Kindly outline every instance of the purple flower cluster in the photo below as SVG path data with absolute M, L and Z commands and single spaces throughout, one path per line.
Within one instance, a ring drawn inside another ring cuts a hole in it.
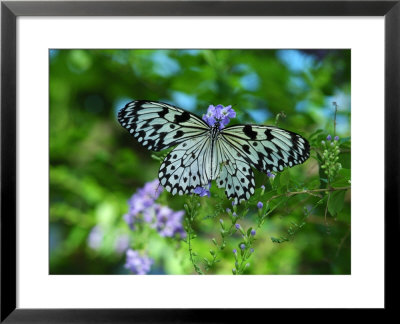
M 193 193 L 197 194 L 201 197 L 206 196 L 210 197 L 210 193 L 211 183 L 210 181 L 209 184 L 206 186 L 205 187 L 197 186 L 193 191 Z M 208 189 L 207 188 L 208 185 Z
M 330 135 L 328 135 L 326 139 L 326 140 L 331 141 L 332 140 L 332 136 Z M 339 140 L 339 136 L 336 135 L 334 138 L 335 141 L 338 141 Z
M 149 224 L 158 231 L 159 234 L 164 237 L 173 237 L 178 234 L 181 238 L 187 236 L 183 229 L 182 220 L 184 213 L 183 211 L 178 211 L 176 212 L 169 208 L 155 203 L 155 201 L 159 196 L 163 189 L 159 184 L 158 178 L 156 180 L 146 183 L 144 187 L 139 189 L 131 198 L 128 202 L 129 206 L 129 213 L 123 216 L 126 222 L 133 231 L 135 228 L 135 223 L 142 221 Z
M 222 129 L 230 122 L 230 118 L 232 118 L 236 117 L 236 112 L 232 109 L 231 105 L 227 106 L 223 107 L 225 106 L 219 104 L 219 105 L 215 106 L 211 105 L 208 107 L 207 114 L 203 115 L 203 119 L 208 125 L 212 127 L 216 124 L 220 128 L 218 129 Z
M 153 265 L 153 260 L 150 258 L 146 256 L 141 256 L 138 251 L 133 250 L 129 248 L 126 252 L 126 259 L 125 268 L 129 269 L 133 274 L 137 274 L 142 275 L 147 274 L 150 270 L 152 263 Z
M 275 179 L 275 175 L 273 173 L 269 172 L 267 172 L 267 175 L 268 177 L 273 179 L 274 177 Z
M 134 230 L 134 225 L 137 220 L 137 217 L 140 213 L 153 206 L 155 201 L 159 196 L 163 190 L 159 183 L 158 179 L 146 183 L 144 187 L 137 190 L 137 192 L 132 196 L 128 202 L 129 207 L 129 213 L 124 215 L 124 219 L 131 229 Z
M 169 207 L 158 205 L 155 208 L 155 221 L 152 225 L 158 232 L 162 237 L 174 237 L 176 234 L 183 238 L 187 236 L 183 228 L 182 224 L 182 220 L 184 215 L 184 211 L 178 211 L 176 212 L 169 208 Z

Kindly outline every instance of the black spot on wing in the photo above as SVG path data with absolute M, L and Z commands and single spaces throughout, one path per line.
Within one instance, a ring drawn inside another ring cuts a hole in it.
M 185 111 L 184 113 L 183 111 L 183 113 L 179 115 L 175 115 L 175 117 L 174 122 L 177 123 L 182 123 L 188 121 L 190 119 L 190 115 L 189 113 Z
M 251 139 L 254 140 L 257 138 L 257 132 L 253 131 L 253 130 L 251 125 L 245 125 L 243 129 L 244 134 Z
M 271 133 L 271 130 L 270 129 L 266 129 L 264 133 L 265 133 L 266 137 L 267 140 L 271 141 L 274 137 Z
M 180 130 L 179 129 L 173 137 L 175 139 L 183 136 L 184 135 L 183 131 Z
M 164 118 L 167 113 L 168 113 L 168 109 L 164 107 L 162 111 L 158 112 L 158 114 L 160 118 Z
M 244 151 L 248 154 L 250 154 L 250 147 L 247 145 L 243 145 L 242 147 Z

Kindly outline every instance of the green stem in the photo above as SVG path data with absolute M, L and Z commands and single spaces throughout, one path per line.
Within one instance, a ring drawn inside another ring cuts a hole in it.
M 351 186 L 347 186 L 345 187 L 333 187 L 318 189 L 306 190 L 294 192 L 287 192 L 282 194 L 276 195 L 267 200 L 267 203 L 276 198 L 284 196 L 290 197 L 295 195 L 304 194 L 315 195 L 314 193 L 320 192 L 324 192 L 328 191 L 329 192 L 342 190 L 346 190 L 351 189 Z
M 193 233 L 194 235 L 194 231 L 192 225 L 193 220 L 194 222 L 196 212 L 195 209 L 193 201 L 193 196 L 192 196 L 189 203 L 186 205 L 188 206 L 187 210 L 188 214 L 186 220 L 187 218 L 187 240 L 189 252 L 190 260 L 196 272 L 197 273 L 201 275 L 204 274 L 200 268 L 195 262 L 194 257 L 193 248 L 191 243 L 194 238 Z

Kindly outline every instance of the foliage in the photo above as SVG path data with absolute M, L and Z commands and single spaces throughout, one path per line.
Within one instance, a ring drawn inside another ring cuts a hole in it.
M 351 174 L 350 101 L 350 51 L 346 50 L 50 50 L 50 274 L 121 274 L 136 273 L 165 274 L 350 274 L 350 180 Z M 211 184 L 210 195 L 174 196 L 163 190 L 150 197 L 150 204 L 138 211 L 138 199 L 146 198 L 145 184 L 156 179 L 159 166 L 166 152 L 148 152 L 117 123 L 116 114 L 125 104 L 134 99 L 145 99 L 168 102 L 202 116 L 210 105 L 232 106 L 236 113 L 231 123 L 250 123 L 274 125 L 299 133 L 311 142 L 311 158 L 302 165 L 287 169 L 273 176 L 255 172 L 257 189 L 253 197 L 245 203 L 234 205 L 225 197 L 223 190 Z

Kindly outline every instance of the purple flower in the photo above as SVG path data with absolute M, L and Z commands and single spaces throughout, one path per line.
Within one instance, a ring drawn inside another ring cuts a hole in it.
M 240 246 L 240 247 L 243 251 L 246 247 L 245 244 L 242 243 Z
M 237 250 L 235 249 L 234 248 L 232 252 L 235 254 L 237 253 Z
M 208 107 L 207 114 L 203 115 L 203 118 L 202 118 L 209 126 L 213 127 L 217 120 L 218 119 L 220 118 L 219 109 L 218 109 L 212 105 L 211 105 Z
M 224 128 L 230 121 L 230 118 L 232 118 L 236 117 L 236 112 L 232 109 L 230 105 L 225 107 L 219 105 L 216 107 L 220 106 L 222 107 L 220 111 L 221 120 L 220 123 L 220 129 Z
M 256 232 L 253 228 L 251 231 L 251 235 L 254 236 L 255 236 Z
M 196 194 L 197 194 L 201 197 L 206 196 L 206 194 L 209 198 L 210 196 L 210 192 L 206 189 L 202 187 L 199 186 L 195 188 L 193 192 Z
M 339 140 L 339 136 L 335 136 L 334 139 L 336 141 L 338 141 Z
M 137 214 L 146 208 L 151 206 L 154 202 L 159 196 L 164 189 L 161 187 L 158 179 L 155 180 L 145 183 L 144 187 L 138 189 L 136 193 L 132 196 L 129 202 L 131 208 L 130 212 L 133 214 Z
M 265 190 L 265 186 L 263 185 L 261 185 L 261 189 L 264 190 Z
M 124 215 L 123 216 L 124 220 L 127 224 L 131 230 L 134 230 L 135 228 L 134 224 L 136 220 L 135 221 L 135 216 L 134 216 L 131 214 L 126 214 Z
M 259 209 L 263 208 L 263 203 L 262 202 L 258 202 L 257 204 L 257 208 Z
M 208 189 L 205 187 L 197 186 L 194 190 L 193 192 L 196 194 L 197 194 L 201 197 L 206 196 L 206 194 L 209 198 L 210 196 L 210 191 L 209 191 L 211 187 L 211 182 L 210 181 L 208 185 Z
M 159 206 L 158 204 L 154 204 L 154 205 L 150 207 L 145 209 L 142 213 L 143 217 L 143 221 L 150 224 L 154 223 L 156 218 L 156 210 Z
M 155 209 L 155 214 L 156 219 L 152 226 L 152 227 L 156 228 L 161 237 L 173 237 L 178 234 L 181 238 L 186 237 L 186 234 L 183 228 L 182 219 L 184 215 L 184 211 L 174 211 L 168 207 L 158 205 Z
M 254 251 L 253 247 L 252 249 L 251 247 L 250 252 L 253 253 Z
M 158 179 L 145 183 L 144 187 L 138 189 L 132 196 L 128 201 L 129 209 L 129 214 L 124 215 L 124 219 L 131 229 L 134 230 L 134 224 L 138 221 L 138 217 L 139 213 L 147 214 L 152 211 L 148 210 L 154 205 L 155 201 L 161 193 L 163 189 L 160 185 Z M 145 221 L 149 223 L 149 216 L 145 214 Z
M 97 225 L 92 228 L 90 232 L 87 241 L 87 245 L 88 243 L 89 247 L 95 250 L 98 250 L 101 246 L 104 235 L 103 230 Z
M 240 224 L 235 224 L 236 229 L 239 229 L 240 228 Z
M 146 183 L 144 187 L 137 190 L 137 192 L 133 195 L 129 201 L 130 208 L 129 213 L 124 215 L 124 219 L 131 229 L 135 229 L 135 223 L 139 221 L 143 221 L 150 224 L 151 227 L 156 229 L 161 237 L 173 237 L 176 235 L 180 235 L 183 239 L 186 235 L 182 225 L 182 219 L 185 211 L 178 211 L 176 212 L 169 208 L 155 203 L 155 201 L 162 192 L 163 188 L 159 186 L 159 182 L 156 178 L 156 180 Z
M 226 208 L 226 211 L 227 213 L 231 213 L 231 209 L 230 208 Z
M 274 178 L 275 176 L 273 173 L 269 172 L 267 172 L 267 176 L 270 178 Z
M 128 249 L 126 253 L 126 261 L 125 268 L 129 269 L 133 274 L 137 274 L 142 275 L 147 274 L 150 270 L 152 263 L 153 265 L 153 260 L 150 258 L 146 256 L 141 256 L 138 251 L 132 250 L 133 249 Z
M 331 141 L 332 138 L 331 135 L 328 135 L 326 139 L 327 141 Z
M 215 106 L 211 105 L 208 107 L 207 114 L 203 115 L 203 119 L 208 125 L 212 127 L 213 127 L 217 122 L 219 129 L 223 129 L 230 121 L 230 118 L 232 118 L 236 117 L 236 113 L 232 108 L 230 105 L 225 107 L 224 106 L 219 104 L 220 105 Z

